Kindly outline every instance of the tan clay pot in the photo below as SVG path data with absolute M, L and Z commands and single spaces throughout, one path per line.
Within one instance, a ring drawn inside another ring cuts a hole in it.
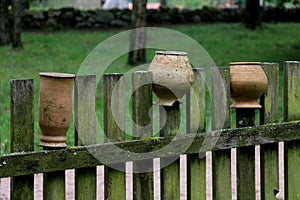
M 191 85 L 194 80 L 194 75 L 188 58 L 187 53 L 183 52 L 167 51 L 157 51 L 155 56 L 152 61 L 148 70 L 153 73 L 153 90 L 156 95 L 159 99 L 154 103 L 158 105 L 168 106 L 172 106 L 175 101 L 180 100 L 184 96 L 191 86 Z
M 70 124 L 72 113 L 72 97 L 74 81 L 75 75 L 71 74 L 57 73 L 39 73 L 40 77 L 39 107 L 38 123 L 42 134 L 40 140 L 40 146 L 49 147 L 66 147 L 66 134 Z
M 230 107 L 233 108 L 262 108 L 257 102 L 258 98 L 264 93 L 266 89 L 268 84 L 268 80 L 266 75 L 264 71 L 261 66 L 261 62 L 234 62 L 230 64 L 230 79 L 231 97 L 234 102 Z

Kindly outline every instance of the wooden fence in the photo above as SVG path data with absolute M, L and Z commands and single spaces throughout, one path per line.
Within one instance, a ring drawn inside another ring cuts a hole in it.
M 173 200 L 180 199 L 180 181 L 179 156 L 184 148 L 187 156 L 187 199 L 193 199 L 197 200 L 206 199 L 206 161 L 205 152 L 211 151 L 212 161 L 212 193 L 213 199 L 232 199 L 235 192 L 238 200 L 254 200 L 257 188 L 261 199 L 276 199 L 274 195 L 279 188 L 279 178 L 283 176 L 279 174 L 279 141 L 284 143 L 284 198 L 292 200 L 300 199 L 300 175 L 299 171 L 300 161 L 300 121 L 293 121 L 300 119 L 300 62 L 284 62 L 284 74 L 283 97 L 279 96 L 279 64 L 273 63 L 263 63 L 263 68 L 267 75 L 269 82 L 268 89 L 259 101 L 263 107 L 258 111 L 251 109 L 241 109 L 229 112 L 230 93 L 229 72 L 229 67 L 212 67 L 210 98 L 211 117 L 207 120 L 206 114 L 207 106 L 206 100 L 205 69 L 194 69 L 195 79 L 192 92 L 187 94 L 186 103 L 181 106 L 177 103 L 171 107 L 160 107 L 160 116 L 167 116 L 165 123 L 160 120 L 160 137 L 153 137 L 153 130 L 149 116 L 152 112 L 152 85 L 146 84 L 138 88 L 139 84 L 149 82 L 152 78 L 148 72 L 136 72 L 132 74 L 132 118 L 136 125 L 132 126 L 132 133 L 134 140 L 127 140 L 122 128 L 125 124 L 125 87 L 121 84 L 115 84 L 121 80 L 122 74 L 104 74 L 104 133 L 111 142 L 104 144 L 95 144 L 97 136 L 95 105 L 96 76 L 92 75 L 76 77 L 74 94 L 75 142 L 76 146 L 63 149 L 34 151 L 34 122 L 33 79 L 11 80 L 11 153 L 0 156 L 0 177 L 12 177 L 11 192 L 11 199 L 33 199 L 33 182 L 35 173 L 44 173 L 43 184 L 43 199 L 65 199 L 65 169 L 76 169 L 75 178 L 75 199 L 96 199 L 96 166 L 105 164 L 105 199 L 115 199 L 120 200 L 126 198 L 125 162 L 133 162 L 133 169 L 143 169 L 143 173 L 133 173 L 133 199 L 154 199 L 153 178 L 153 158 L 159 157 L 162 167 L 160 171 L 161 199 L 168 199 Z M 180 119 L 180 107 L 186 107 L 186 132 L 178 134 Z M 259 188 L 255 187 L 255 164 L 259 160 L 260 180 Z M 284 122 L 279 123 L 279 107 L 283 107 Z M 117 108 L 119 119 L 117 123 L 113 115 L 112 106 Z M 236 163 L 236 178 L 232 179 L 232 162 Z M 166 166 L 162 166 L 171 156 L 175 161 Z M 255 149 L 256 145 L 260 145 L 259 157 L 256 158 Z M 236 152 L 236 160 L 230 157 L 233 148 Z M 169 144 L 169 148 L 156 154 L 157 150 L 162 149 Z M 211 130 L 207 130 L 206 122 L 211 122 Z M 231 118 L 235 118 L 236 124 L 231 124 Z M 125 171 L 113 169 L 116 165 Z M 225 90 L 221 90 L 220 83 L 225 85 Z M 236 185 L 236 191 L 232 194 L 233 189 L 232 185 Z M 111 94 L 116 91 L 113 102 Z M 128 152 L 138 152 L 133 156 Z M 218 71 L 222 76 L 216 76 Z M 235 114 L 230 118 L 230 112 Z M 148 127 L 140 128 L 150 123 Z M 278 104 L 283 101 L 283 105 Z

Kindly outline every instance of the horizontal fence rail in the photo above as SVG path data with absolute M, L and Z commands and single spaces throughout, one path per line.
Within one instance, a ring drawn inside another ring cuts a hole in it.
M 158 157 L 165 157 L 176 156 L 182 154 L 193 154 L 210 150 L 218 150 L 255 145 L 273 143 L 283 141 L 291 141 L 300 139 L 300 121 L 263 125 L 261 126 L 231 129 L 218 130 L 200 134 L 179 135 L 174 137 L 161 137 L 113 143 L 101 144 L 91 146 L 77 147 L 70 147 L 66 149 L 58 150 L 45 150 L 36 152 L 22 153 L 13 153 L 1 156 L 0 161 L 2 164 L 0 173 L 0 177 L 17 176 L 42 172 L 49 172 L 77 168 L 89 167 L 106 164 L 113 164 L 131 161 L 136 161 Z M 140 153 L 152 151 L 153 155 L 137 155 L 130 158 L 130 154 L 125 151 L 134 152 L 137 148 Z M 154 152 L 172 141 L 173 145 L 167 151 L 156 154 Z M 218 137 L 218 141 L 212 149 L 208 144 L 205 145 L 204 140 L 213 140 Z M 192 142 L 187 151 L 183 152 L 180 150 L 180 146 Z M 104 163 L 96 159 L 96 157 L 101 156 L 109 162 Z M 121 153 L 118 149 L 114 148 L 115 145 L 122 149 L 126 150 Z
M 100 133 L 97 124 L 97 116 L 95 108 L 97 104 L 96 91 L 99 87 L 96 82 L 96 75 L 76 76 L 74 90 L 75 146 L 57 149 L 44 149 L 40 151 L 34 151 L 34 112 L 33 97 L 34 91 L 32 79 L 11 80 L 11 152 L 0 155 L 0 178 L 11 177 L 11 199 L 25 198 L 33 200 L 33 174 L 43 173 L 43 199 L 65 199 L 65 170 L 75 169 L 75 199 L 97 199 L 97 166 L 103 165 L 104 181 L 103 199 L 128 199 L 128 182 L 126 178 L 128 162 L 132 163 L 133 170 L 142 170 L 142 173 L 133 173 L 131 199 L 179 199 L 184 195 L 188 200 L 221 199 L 230 199 L 247 200 L 260 199 L 273 200 L 276 194 L 279 199 L 299 199 L 300 174 L 298 169 L 300 165 L 300 103 L 299 99 L 300 89 L 300 61 L 286 61 L 283 67 L 284 83 L 280 84 L 280 69 L 278 63 L 262 63 L 262 67 L 268 79 L 268 87 L 259 101 L 262 106 L 261 110 L 239 108 L 230 110 L 230 67 L 213 67 L 209 70 L 200 68 L 193 69 L 195 77 L 194 83 L 181 104 L 177 102 L 172 106 L 154 106 L 152 96 L 152 74 L 144 71 L 133 72 L 129 80 L 130 90 L 127 87 L 128 77 L 123 74 L 105 74 L 103 78 L 103 112 L 101 116 L 104 122 L 104 133 Z M 160 165 L 159 180 L 154 180 L 154 161 L 158 157 Z M 183 164 L 186 168 L 186 187 L 182 185 L 181 176 Z M 132 112 L 128 118 L 126 105 L 131 105 Z M 131 102 L 127 104 L 126 95 L 131 90 Z M 182 154 L 186 154 L 186 163 L 182 163 Z M 159 184 L 159 196 L 155 190 L 155 184 Z M 280 117 L 280 108 L 283 108 L 283 121 Z M 128 135 L 128 120 L 132 130 Z M 165 165 L 171 157 L 173 162 Z M 284 90 L 282 99 L 280 89 Z M 283 159 L 280 152 L 284 152 Z M 118 118 L 114 117 L 117 111 Z M 187 191 L 182 191 L 183 186 Z

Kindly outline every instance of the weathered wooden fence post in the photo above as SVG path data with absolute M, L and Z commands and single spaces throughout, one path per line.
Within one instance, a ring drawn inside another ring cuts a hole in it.
M 230 63 L 230 80 L 231 96 L 234 102 L 230 107 L 235 108 L 236 112 L 236 128 L 242 127 L 255 126 L 255 109 L 262 107 L 255 101 L 264 93 L 267 88 L 268 81 L 266 75 L 261 67 L 261 63 L 257 62 L 237 62 L 233 63 Z M 237 199 L 250 200 L 255 199 L 256 195 L 255 180 L 255 145 L 246 146 L 236 148 L 237 166 Z
M 299 104 L 300 86 L 299 88 L 300 82 L 300 62 L 296 61 L 288 61 L 284 63 L 284 121 L 300 120 L 300 108 Z M 285 182 L 285 199 L 300 199 L 300 189 L 299 191 L 300 180 L 299 176 L 300 176 L 299 170 L 300 162 L 300 144 L 299 139 L 295 141 L 285 142 L 284 145 L 285 173 L 284 178 L 285 176 L 284 184 Z
M 261 101 L 262 108 L 260 111 L 261 115 L 260 116 L 260 124 L 271 123 L 278 123 L 279 121 L 279 113 L 278 115 L 279 109 L 279 64 L 277 63 L 262 63 L 262 67 L 267 76 L 268 80 L 268 87 L 266 91 L 262 97 L 260 99 L 260 103 Z
M 95 100 L 95 94 L 97 86 L 96 83 L 96 75 L 88 75 L 86 76 L 77 76 L 75 80 L 74 100 L 75 104 L 74 107 L 75 113 L 75 145 L 78 146 L 87 145 L 91 145 L 96 143 L 96 123 Z M 91 200 L 96 199 L 96 167 L 89 167 L 91 168 L 75 169 L 75 199 L 89 199 Z
M 251 200 L 255 199 L 256 190 L 255 189 L 255 146 L 247 146 L 245 147 L 239 147 L 236 149 L 237 165 L 237 200 Z M 242 127 L 255 126 L 255 108 L 236 108 L 236 124 L 237 128 Z
M 160 159 L 161 166 L 161 199 L 165 199 L 180 200 L 180 170 L 179 172 L 180 161 L 179 156 L 175 156 L 177 157 L 163 158 Z M 162 137 L 173 136 L 177 135 L 179 130 L 180 124 L 180 104 L 177 100 L 172 106 L 159 106 L 160 114 L 160 136 Z M 162 168 L 162 166 L 167 166 L 165 167 Z M 171 160 L 173 162 L 170 164 Z
M 43 199 L 46 200 L 65 200 L 65 171 L 55 171 L 57 172 L 52 172 L 44 173 L 43 176 Z M 62 149 L 60 148 L 52 148 L 49 150 Z M 47 150 L 47 146 L 42 149 Z
M 132 109 L 133 131 L 133 139 L 139 139 L 147 137 L 152 137 L 153 133 L 152 117 L 153 113 L 152 108 L 152 73 L 144 71 L 139 71 L 132 74 L 132 92 L 133 90 L 132 99 Z M 137 172 L 133 174 L 133 189 L 134 191 L 133 196 L 135 200 L 141 200 L 139 199 L 147 200 L 151 200 L 154 198 L 153 183 L 153 158 L 148 160 L 139 161 L 133 163 L 133 172 Z
M 11 90 L 11 129 L 11 152 L 25 152 L 34 150 L 34 105 L 33 101 L 34 97 L 33 84 L 33 79 L 21 79 L 17 80 L 10 80 Z M 26 176 L 12 177 L 11 182 L 11 200 L 17 200 L 21 198 L 25 198 L 29 200 L 34 198 L 34 175 L 24 175 Z
M 116 74 L 104 74 L 103 80 L 104 82 L 104 126 L 105 142 L 116 142 L 125 140 L 125 132 L 124 134 L 125 126 L 125 85 L 123 75 L 114 73 Z M 125 163 L 121 163 L 110 167 L 108 166 L 105 167 L 105 199 L 111 199 L 122 200 L 126 198 L 126 192 L 125 188 L 126 184 L 125 173 Z M 114 108 L 117 113 L 112 113 Z M 118 169 L 123 171 L 116 170 Z
M 211 104 L 212 130 L 216 130 L 224 128 L 230 128 L 230 113 L 229 109 L 230 91 L 230 72 L 229 67 L 213 67 L 211 77 Z M 213 199 L 232 199 L 231 184 L 231 149 L 225 149 L 227 150 L 213 151 L 212 154 L 212 160 L 213 192 Z
M 189 92 L 186 97 L 187 133 L 200 133 L 206 131 L 206 87 L 205 80 L 206 74 L 205 69 L 198 68 L 194 68 L 194 82 Z M 187 155 L 187 200 L 206 200 L 206 161 L 205 152 L 203 152 L 203 158 L 198 154 Z
M 261 199 L 266 200 L 275 200 L 274 193 L 274 189 L 279 190 L 279 176 L 278 147 L 278 143 L 273 143 L 271 144 L 260 145 L 260 152 L 261 170 L 260 168 L 261 174 Z M 262 67 L 267 75 L 268 81 L 268 87 L 264 95 L 260 98 L 260 102 L 263 108 L 260 111 L 260 124 L 273 123 L 277 123 L 279 120 L 278 112 L 279 100 L 279 63 L 262 63 Z

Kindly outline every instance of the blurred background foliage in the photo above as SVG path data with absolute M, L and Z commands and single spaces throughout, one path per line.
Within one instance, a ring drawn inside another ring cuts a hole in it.
M 30 5 L 31 9 L 44 9 L 53 8 L 72 7 L 85 9 L 100 8 L 103 0 L 50 0 L 52 1 L 46 0 L 24 0 L 24 2 L 27 2 L 27 5 Z M 167 6 L 172 7 L 189 8 L 194 9 L 203 8 L 204 6 L 211 7 L 219 8 L 230 7 L 237 7 L 241 8 L 245 7 L 247 0 L 167 0 Z M 260 5 L 267 7 L 278 7 L 276 6 L 289 8 L 296 7 L 300 7 L 300 0 L 260 0 Z M 161 0 L 148 0 L 148 3 L 159 3 Z M 130 4 L 133 0 L 129 0 Z

